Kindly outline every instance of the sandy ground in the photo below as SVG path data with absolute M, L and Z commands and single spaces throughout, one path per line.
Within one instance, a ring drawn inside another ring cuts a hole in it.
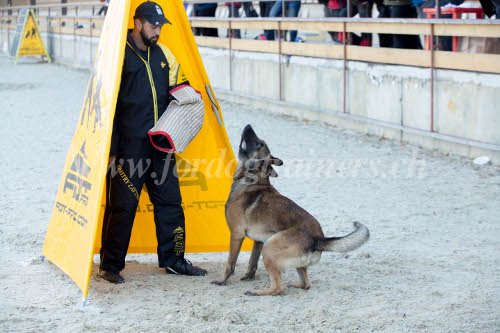
M 260 266 L 256 281 L 240 282 L 239 278 L 244 274 L 249 253 L 241 254 L 235 276 L 225 288 L 208 283 L 221 274 L 227 253 L 189 255 L 190 260 L 209 270 L 209 277 L 193 278 L 167 275 L 156 266 L 156 255 L 131 256 L 123 273 L 127 281 L 124 285 L 111 285 L 93 277 L 87 306 L 81 307 L 80 290 L 58 268 L 40 258 L 44 237 L 65 157 L 78 117 L 88 73 L 48 64 L 22 64 L 15 66 L 0 56 L 0 98 L 1 130 L 0 169 L 2 189 L 0 193 L 0 332 L 50 331 L 75 332 L 104 331 L 231 332 L 500 332 L 500 251 L 500 170 L 492 166 L 476 167 L 469 160 L 447 156 L 319 124 L 301 122 L 244 106 L 222 103 L 228 132 L 235 147 L 244 124 L 251 123 L 259 135 L 267 141 L 274 154 L 285 161 L 285 165 L 277 169 L 280 176 L 274 180 L 275 186 L 318 218 L 328 235 L 341 235 L 351 230 L 353 221 L 360 221 L 370 227 L 372 238 L 362 248 L 348 255 L 325 252 L 320 263 L 310 268 L 312 287 L 309 291 L 290 289 L 281 297 L 251 297 L 243 295 L 246 290 L 264 287 L 270 282 L 265 270 Z M 286 282 L 298 279 L 293 270 L 284 274 Z

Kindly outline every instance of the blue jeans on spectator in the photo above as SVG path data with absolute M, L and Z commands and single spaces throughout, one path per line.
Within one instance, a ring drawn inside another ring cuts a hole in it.
M 301 6 L 301 1 L 285 1 L 285 9 L 286 17 L 297 17 Z M 269 17 L 278 17 L 282 15 L 283 0 L 277 0 L 274 4 L 270 11 Z M 275 30 L 270 30 L 266 32 L 266 36 L 267 40 L 275 40 Z M 297 31 L 290 31 L 290 41 L 295 42 L 297 37 Z

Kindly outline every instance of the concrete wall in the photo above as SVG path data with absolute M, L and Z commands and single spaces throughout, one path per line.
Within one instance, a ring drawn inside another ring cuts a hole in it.
M 473 157 L 483 154 L 490 156 L 495 163 L 500 164 L 500 75 L 460 71 L 436 70 L 434 92 L 434 132 L 431 132 L 431 70 L 422 68 L 357 62 L 347 62 L 347 84 L 346 113 L 343 112 L 344 61 L 297 57 L 281 57 L 281 100 L 280 95 L 280 68 L 278 55 L 243 52 L 233 52 L 231 82 L 230 82 L 228 50 L 200 49 L 208 74 L 213 84 L 224 98 L 259 105 L 265 109 L 275 108 L 275 112 L 296 116 L 305 119 L 318 120 L 334 125 L 351 128 L 375 135 L 398 140 L 444 152 Z
M 500 164 L 500 75 L 443 70 L 435 70 L 434 105 L 434 132 L 431 131 L 431 98 L 430 69 L 356 62 L 348 62 L 346 112 L 343 112 L 344 61 L 298 57 L 281 57 L 271 54 L 233 51 L 231 64 L 228 50 L 219 50 L 201 47 L 200 51 L 209 76 L 220 97 L 236 102 L 249 103 L 266 110 L 310 120 L 315 120 L 417 145 L 430 149 L 472 157 L 484 154 L 490 156 L 495 164 Z M 44 35 L 51 54 L 56 62 L 80 68 L 90 68 L 93 56 L 97 47 L 98 38 L 54 34 L 48 38 Z M 0 44 L 3 52 L 7 43 L 7 32 L 0 29 Z

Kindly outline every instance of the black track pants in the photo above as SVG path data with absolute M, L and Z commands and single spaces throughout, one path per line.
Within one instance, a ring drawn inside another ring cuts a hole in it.
M 125 258 L 128 248 L 133 224 L 142 187 L 145 184 L 154 208 L 154 220 L 156 227 L 158 261 L 160 267 L 168 267 L 184 256 L 185 224 L 184 214 L 181 205 L 181 198 L 178 179 L 175 164 L 175 156 L 158 151 L 152 147 L 148 139 L 121 137 L 115 163 L 110 169 L 107 176 L 107 202 L 104 217 L 102 235 L 101 262 L 100 267 L 105 270 L 113 272 L 120 272 L 125 266 Z

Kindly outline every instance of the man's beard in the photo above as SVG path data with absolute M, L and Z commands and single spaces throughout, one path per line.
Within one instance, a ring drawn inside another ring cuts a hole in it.
M 143 41 L 146 46 L 150 47 L 154 45 L 156 45 L 158 36 L 154 36 L 150 38 L 147 38 L 142 29 L 140 32 L 141 37 Z

